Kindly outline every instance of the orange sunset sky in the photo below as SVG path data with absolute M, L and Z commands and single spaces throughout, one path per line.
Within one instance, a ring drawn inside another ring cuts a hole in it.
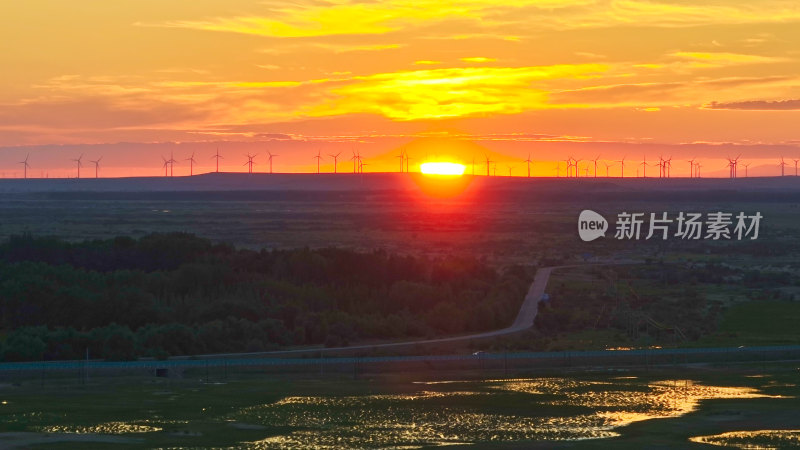
M 687 176 L 691 157 L 703 162 L 703 176 L 727 176 L 724 157 L 741 155 L 753 175 L 780 175 L 779 158 L 785 157 L 791 175 L 800 151 L 800 4 L 795 0 L 651 0 L 369 1 L 335 0 L 265 1 L 245 0 L 29 0 L 1 2 L 0 12 L 0 170 L 3 177 L 22 177 L 22 160 L 29 154 L 29 177 L 75 177 L 74 158 L 84 154 L 83 176 L 95 176 L 92 161 L 102 156 L 100 176 L 163 175 L 161 157 L 175 154 L 175 174 L 188 175 L 188 157 L 195 152 L 195 173 L 215 170 L 211 155 L 219 147 L 222 171 L 246 171 L 244 153 L 257 153 L 255 171 L 267 171 L 266 151 L 276 152 L 275 171 L 316 171 L 316 151 L 323 154 L 322 171 L 332 171 L 331 153 L 342 152 L 340 171 L 352 171 L 351 151 L 360 151 L 370 171 L 397 170 L 397 150 L 404 146 L 412 156 L 412 171 L 424 160 L 445 159 L 468 163 L 487 154 L 499 163 L 497 173 L 523 175 L 529 151 L 535 175 L 556 176 L 556 164 L 569 156 L 584 159 L 600 158 L 600 175 L 606 175 L 605 165 L 626 156 L 625 176 L 634 176 L 643 157 L 653 162 L 661 155 L 673 157 L 672 176 Z M 619 177 L 620 164 L 613 164 L 608 174 Z

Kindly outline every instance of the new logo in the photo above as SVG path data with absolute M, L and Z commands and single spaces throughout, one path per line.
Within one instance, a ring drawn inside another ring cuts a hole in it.
M 605 234 L 608 228 L 608 222 L 603 216 L 591 210 L 584 210 L 579 214 L 578 225 L 578 231 L 581 239 L 586 242 L 592 241 L 600 237 L 605 237 Z

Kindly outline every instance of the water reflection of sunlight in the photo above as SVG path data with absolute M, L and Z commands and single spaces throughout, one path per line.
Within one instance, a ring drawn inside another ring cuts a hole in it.
M 800 430 L 759 430 L 755 431 L 738 431 L 722 433 L 717 435 L 692 437 L 688 440 L 698 443 L 746 449 L 775 449 L 800 446 Z
M 157 426 L 147 425 L 143 420 L 131 423 L 125 422 L 110 422 L 89 426 L 67 425 L 58 425 L 42 427 L 41 432 L 49 433 L 93 434 L 112 434 L 117 435 L 133 433 L 143 433 L 160 431 L 163 429 Z
M 538 378 L 532 379 L 465 381 L 452 380 L 425 382 L 430 389 L 408 394 L 395 394 L 333 397 L 286 397 L 278 402 L 246 408 L 230 415 L 227 419 L 255 423 L 266 426 L 296 426 L 296 431 L 254 442 L 242 443 L 240 448 L 257 449 L 286 448 L 313 448 L 317 449 L 358 448 L 413 447 L 495 441 L 554 440 L 573 440 L 611 437 L 619 435 L 614 428 L 636 421 L 682 415 L 695 410 L 701 400 L 715 398 L 745 398 L 768 397 L 751 388 L 705 386 L 686 380 L 675 380 L 648 382 L 633 378 L 622 378 L 611 381 L 581 380 L 562 378 Z M 460 383 L 458 392 L 436 391 L 435 385 L 450 385 Z
M 595 415 L 603 420 L 605 426 L 618 427 L 634 422 L 656 418 L 674 417 L 686 414 L 696 409 L 700 401 L 706 399 L 779 397 L 766 395 L 753 388 L 741 387 L 723 387 L 699 385 L 690 380 L 671 380 L 657 381 L 646 384 L 624 380 L 617 380 L 610 388 L 606 382 L 582 381 L 552 378 L 500 384 L 496 388 L 535 394 L 560 394 L 549 404 L 556 405 L 583 406 L 596 409 Z M 602 385 L 603 389 L 594 389 L 598 385 Z

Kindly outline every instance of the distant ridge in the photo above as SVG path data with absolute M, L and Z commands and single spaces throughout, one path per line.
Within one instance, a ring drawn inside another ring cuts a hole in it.
M 155 177 L 56 179 L 0 179 L 0 193 L 8 194 L 127 193 L 186 193 L 245 192 L 284 193 L 288 192 L 373 193 L 391 191 L 413 193 L 422 191 L 420 186 L 428 178 L 418 173 L 313 174 L 219 173 L 208 173 L 189 177 Z M 683 178 L 660 179 L 656 178 L 552 178 L 490 177 L 465 175 L 462 181 L 467 184 L 465 196 L 482 192 L 504 193 L 508 195 L 528 195 L 543 199 L 550 198 L 589 197 L 602 195 L 630 198 L 647 197 L 651 194 L 675 195 L 691 199 L 691 192 L 704 196 L 714 195 L 731 202 L 750 198 L 800 199 L 800 177 L 755 177 L 734 179 L 708 178 L 693 179 Z

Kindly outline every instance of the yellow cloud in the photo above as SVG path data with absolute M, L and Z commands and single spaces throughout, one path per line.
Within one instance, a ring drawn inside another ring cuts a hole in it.
M 497 59 L 495 58 L 481 57 L 463 57 L 465 58 L 460 58 L 461 61 L 468 62 L 473 62 L 480 63 L 497 61 Z
M 414 62 L 415 65 L 436 65 L 441 63 L 441 61 L 425 60 L 419 60 Z
M 221 31 L 279 37 L 305 37 L 352 34 L 381 34 L 402 28 L 406 23 L 436 19 L 471 16 L 473 12 L 469 7 L 463 6 L 454 1 L 446 2 L 436 2 L 429 0 L 429 6 L 408 0 L 396 0 L 387 2 L 353 3 L 343 2 L 339 3 L 331 2 L 305 8 L 286 8 L 276 10 L 277 18 L 259 16 L 255 15 L 213 19 L 204 21 L 176 21 L 167 23 L 166 26 L 192 28 L 212 31 Z
M 723 52 L 674 52 L 672 56 L 694 62 L 700 67 L 715 67 L 740 64 L 762 63 L 783 62 L 786 58 L 780 58 L 764 56 Z
M 482 29 L 507 29 L 510 24 L 528 23 L 535 9 L 537 29 L 565 29 L 627 25 L 642 26 L 680 27 L 715 24 L 778 23 L 800 20 L 800 10 L 787 1 L 767 0 L 761 3 L 683 4 L 661 1 L 639 0 L 513 0 L 500 5 L 490 0 L 389 0 L 378 2 L 358 2 L 350 0 L 324 0 L 302 6 L 272 8 L 268 15 L 256 13 L 229 17 L 219 17 L 202 20 L 183 20 L 171 21 L 158 25 L 163 26 L 240 33 L 274 37 L 311 37 L 356 34 L 382 34 L 400 30 L 409 26 L 452 19 L 472 19 L 474 25 Z M 520 40 L 518 35 L 505 35 L 501 39 Z
M 322 116 L 355 113 L 370 113 L 379 114 L 395 120 L 409 120 L 432 119 L 494 114 L 511 114 L 523 111 L 548 107 L 546 81 L 592 77 L 607 70 L 606 65 L 594 64 L 507 68 L 449 68 L 388 73 L 354 78 L 355 82 L 333 90 L 336 97 L 324 104 L 311 108 L 306 114 L 313 116 Z M 538 81 L 542 86 L 535 86 Z

